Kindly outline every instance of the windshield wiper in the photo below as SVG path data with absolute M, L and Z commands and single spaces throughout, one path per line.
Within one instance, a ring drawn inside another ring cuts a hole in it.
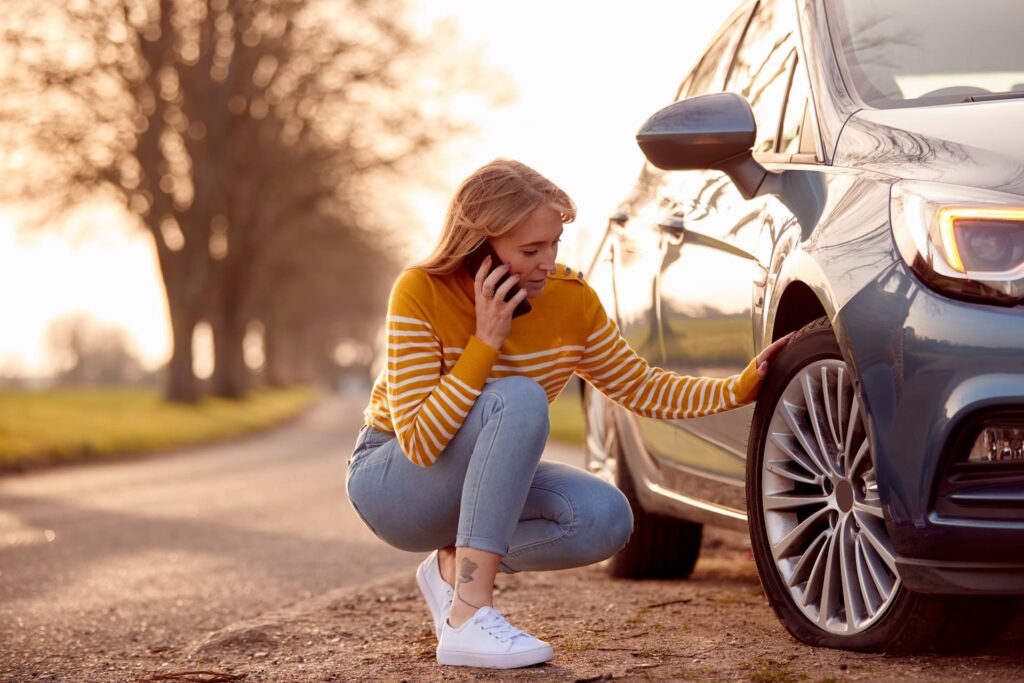
M 1008 91 L 1010 92 L 988 94 L 984 95 L 975 95 L 969 96 L 960 101 L 962 103 L 1011 99 L 1020 98 L 1024 98 L 1024 92 L 1018 91 Z

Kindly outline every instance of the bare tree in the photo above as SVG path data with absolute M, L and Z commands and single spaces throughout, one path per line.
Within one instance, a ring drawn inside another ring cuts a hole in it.
M 54 321 L 47 330 L 46 343 L 48 354 L 57 367 L 56 378 L 58 384 L 73 385 L 124 385 L 138 383 L 146 374 L 134 353 L 130 339 L 124 329 L 102 323 L 85 314 L 78 313 L 64 316 Z
M 267 288 L 257 298 L 260 308 L 253 313 L 264 323 L 266 346 L 267 381 L 275 386 L 310 380 L 314 375 L 331 376 L 334 369 L 333 352 L 341 339 L 371 349 L 384 313 L 390 283 L 398 266 L 396 258 L 380 254 L 367 235 L 360 233 L 346 235 L 337 216 L 329 214 L 310 224 L 302 237 L 291 244 L 289 251 L 269 265 L 274 272 L 261 279 L 260 289 Z
M 323 225 L 326 204 L 347 212 L 334 226 L 365 230 L 374 212 L 358 198 L 368 180 L 394 179 L 414 168 L 418 160 L 465 127 L 450 107 L 454 94 L 471 91 L 493 99 L 502 94 L 500 82 L 486 88 L 476 60 L 439 60 L 437 37 L 422 37 L 404 27 L 402 0 L 71 0 L 65 3 L 8 0 L 0 56 L 9 65 L 0 74 L 5 95 L 0 106 L 0 165 L 14 181 L 0 191 L 0 199 L 28 201 L 43 209 L 41 223 L 90 198 L 103 197 L 126 206 L 154 238 L 169 305 L 173 342 L 166 394 L 170 400 L 194 401 L 199 392 L 192 370 L 191 340 L 196 323 L 206 316 L 215 331 L 218 373 L 213 390 L 230 397 L 244 394 L 246 386 L 240 343 L 248 320 L 260 303 L 253 300 L 256 277 L 280 271 L 270 265 L 308 224 Z

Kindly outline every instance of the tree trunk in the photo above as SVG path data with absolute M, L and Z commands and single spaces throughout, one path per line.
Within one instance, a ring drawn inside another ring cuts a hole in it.
M 219 397 L 237 400 L 243 399 L 248 393 L 250 388 L 249 368 L 245 365 L 243 344 L 246 330 L 246 325 L 233 310 L 226 310 L 222 314 L 212 316 L 210 321 L 214 339 L 214 370 L 211 380 L 211 394 Z
M 265 312 L 264 319 L 265 335 L 264 340 L 266 381 L 269 386 L 281 388 L 291 385 L 286 368 L 286 335 L 278 323 L 271 307 Z
M 192 337 L 197 320 L 196 316 L 189 314 L 182 310 L 174 310 L 182 306 L 171 303 L 171 322 L 173 342 L 172 356 L 169 362 L 165 398 L 171 402 L 194 404 L 199 400 L 200 394 L 196 378 L 193 371 Z M 169 302 L 173 302 L 175 297 L 168 296 Z

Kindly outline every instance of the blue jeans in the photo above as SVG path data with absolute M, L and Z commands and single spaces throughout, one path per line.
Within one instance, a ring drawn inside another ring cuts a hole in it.
M 507 377 L 487 384 L 452 440 L 431 468 L 414 465 L 404 454 L 396 436 L 367 426 L 361 431 L 348 466 L 347 487 L 349 499 L 359 516 L 379 538 L 398 549 L 421 552 L 449 546 L 476 548 L 503 556 L 501 570 L 507 572 L 562 569 L 591 564 L 611 556 L 625 545 L 632 531 L 632 515 L 628 501 L 618 489 L 580 468 L 540 460 L 549 431 L 547 398 L 541 386 L 526 377 Z

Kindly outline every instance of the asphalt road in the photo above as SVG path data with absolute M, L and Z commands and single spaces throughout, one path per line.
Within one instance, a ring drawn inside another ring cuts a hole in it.
M 209 633 L 339 588 L 411 573 L 422 557 L 390 548 L 370 534 L 346 501 L 343 471 L 361 421 L 362 402 L 330 397 L 293 423 L 266 434 L 181 452 L 110 463 L 78 465 L 0 478 L 0 681 L 32 671 L 37 680 L 64 679 L 68 661 L 105 658 L 113 663 L 136 652 L 176 648 Z M 566 448 L 551 450 L 565 458 Z
M 412 571 L 419 558 L 381 544 L 362 524 L 344 498 L 344 469 L 361 420 L 361 404 L 332 397 L 294 422 L 266 435 L 144 459 L 61 468 L 0 479 L 0 670 L 46 670 L 48 659 L 107 652 L 112 659 L 138 647 L 168 647 L 238 621 L 338 587 L 358 584 L 393 572 Z

